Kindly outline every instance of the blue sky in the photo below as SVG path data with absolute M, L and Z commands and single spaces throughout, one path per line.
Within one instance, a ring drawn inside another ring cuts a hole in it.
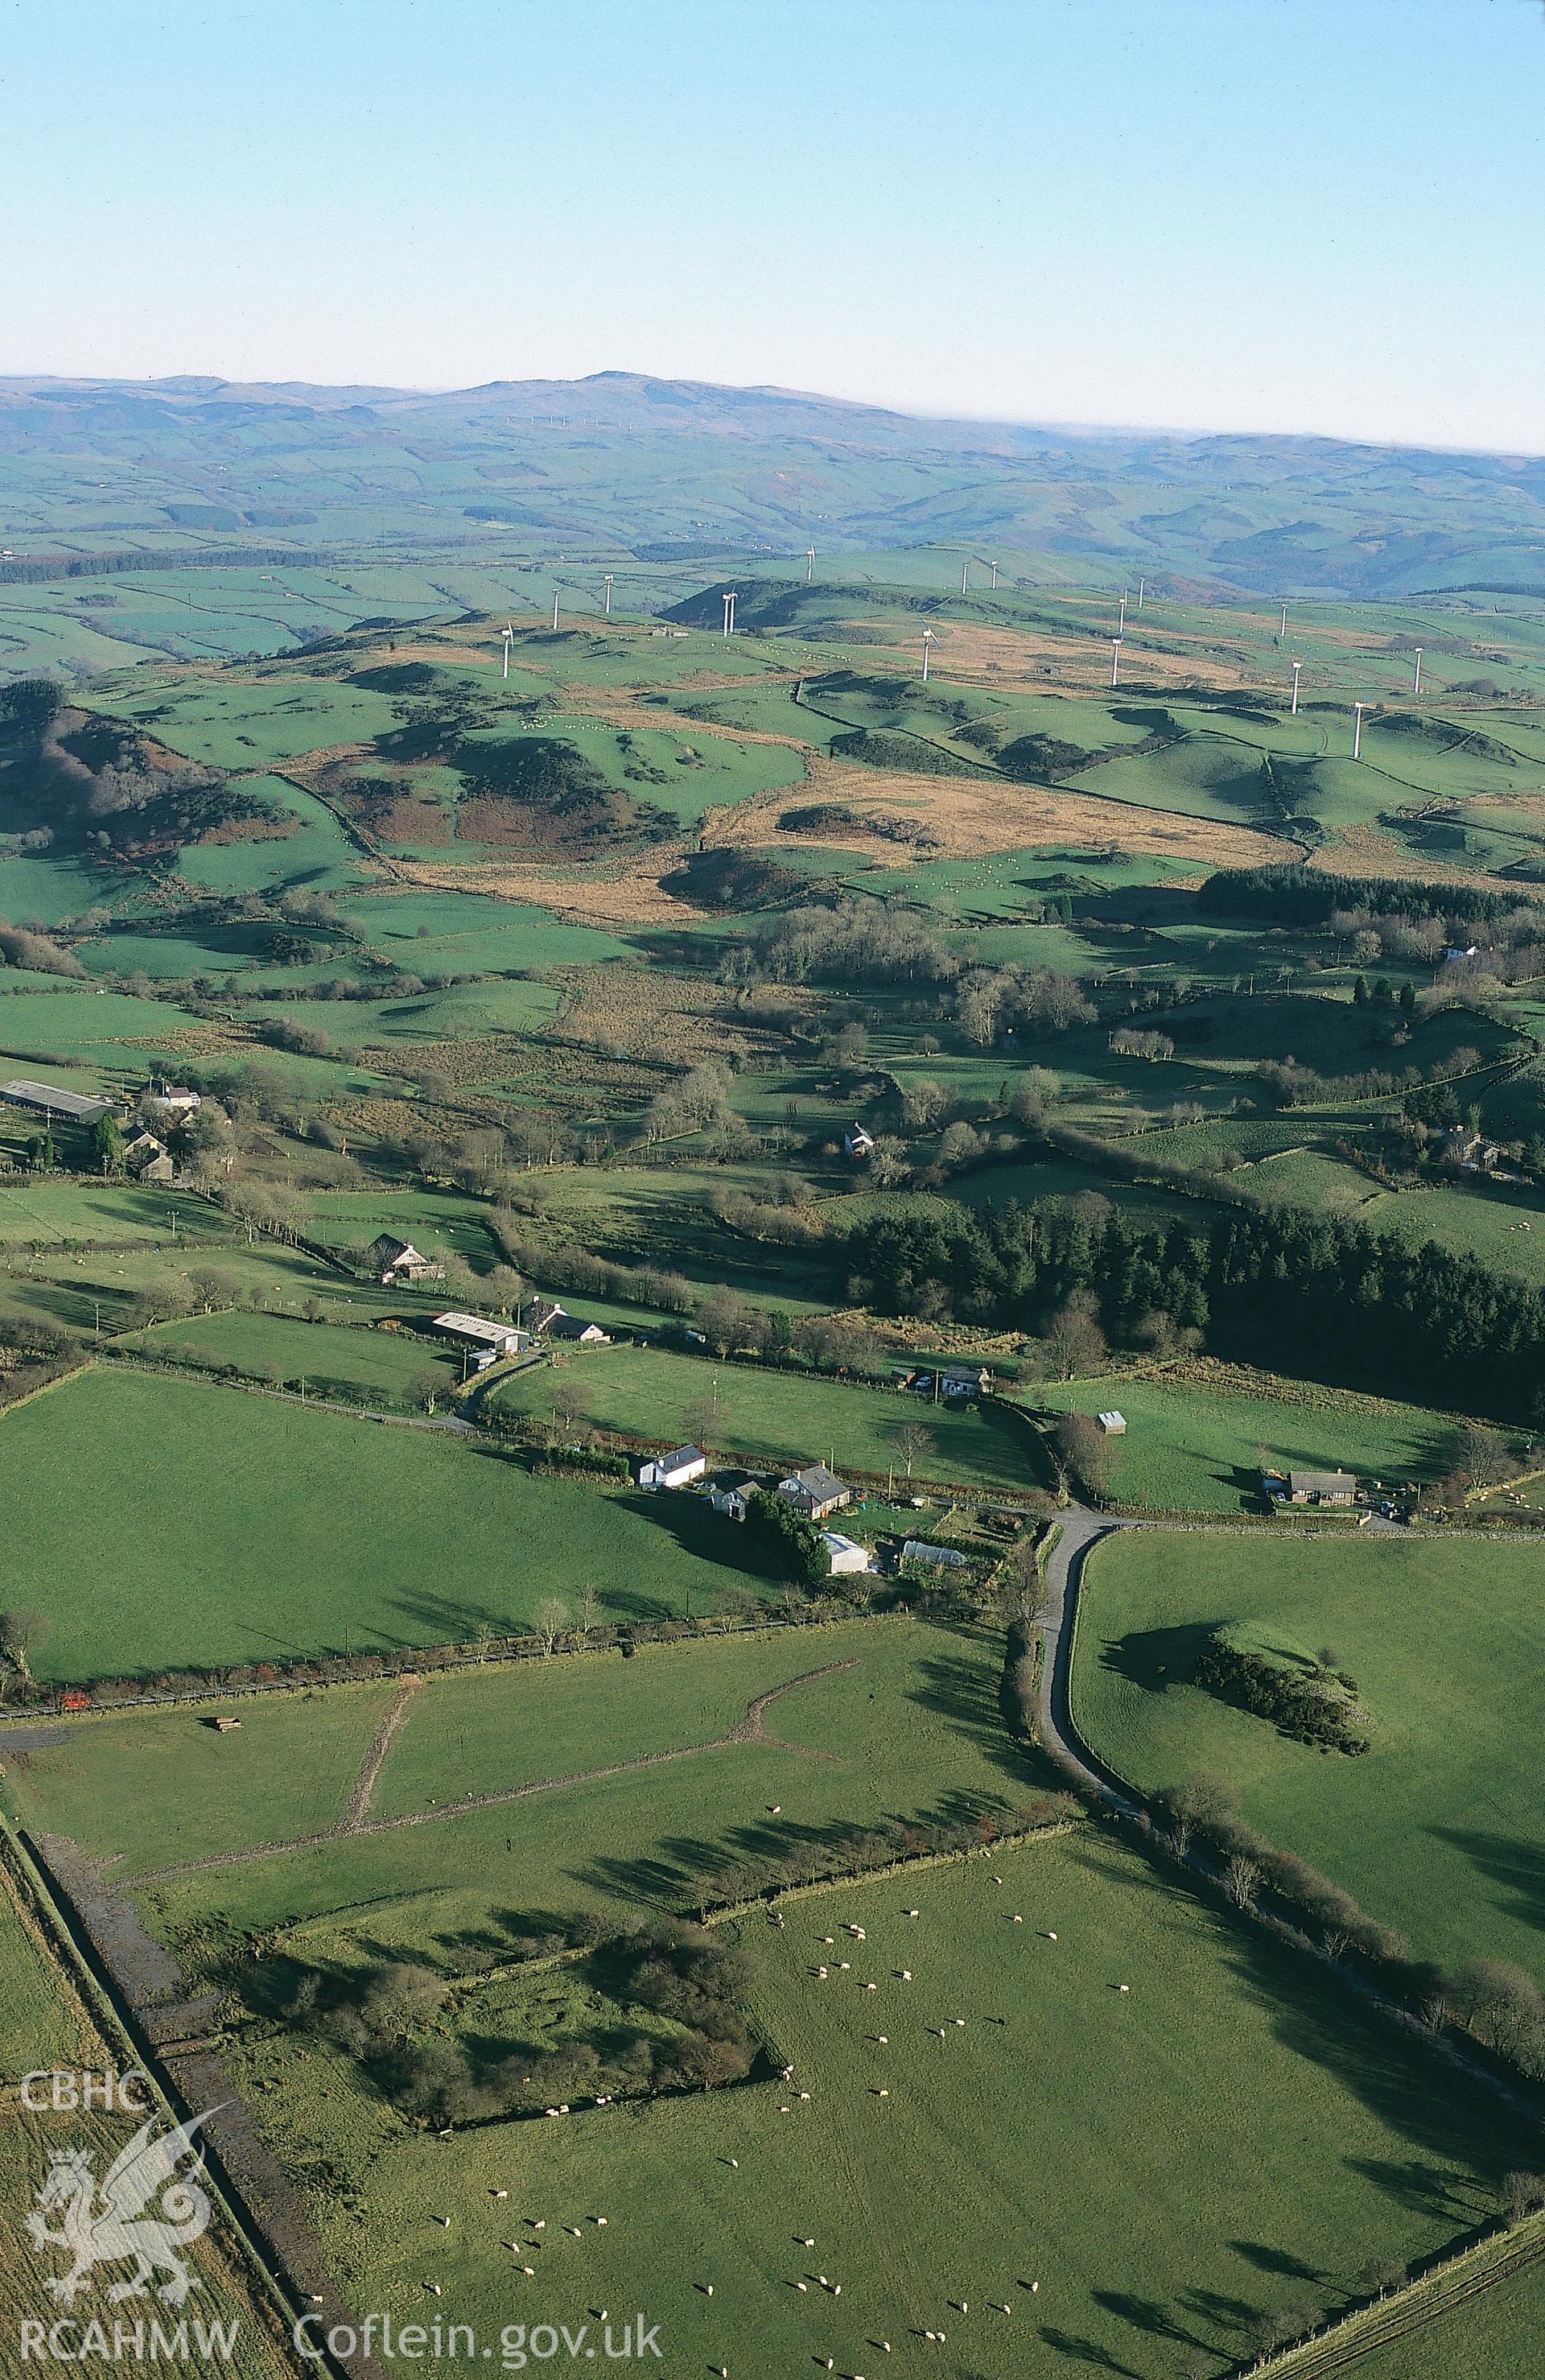
M 807 387 L 917 409 L 1049 420 L 1287 431 L 1545 451 L 1545 8 L 1539 0 L 13 0 L 0 6 L 0 371 L 286 378 L 438 386 L 614 369 Z

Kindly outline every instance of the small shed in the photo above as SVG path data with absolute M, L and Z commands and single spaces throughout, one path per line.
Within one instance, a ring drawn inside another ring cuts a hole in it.
M 873 1155 L 875 1147 L 874 1136 L 861 1124 L 856 1123 L 847 1127 L 843 1135 L 843 1152 L 850 1160 L 861 1160 Z
M 821 1541 L 827 1553 L 831 1576 L 866 1573 L 875 1567 L 870 1548 L 839 1532 L 821 1531 Z
M 1126 1418 L 1118 1410 L 1112 1409 L 1098 1413 L 1097 1419 L 1098 1426 L 1104 1435 L 1112 1437 L 1127 1434 L 1128 1425 Z

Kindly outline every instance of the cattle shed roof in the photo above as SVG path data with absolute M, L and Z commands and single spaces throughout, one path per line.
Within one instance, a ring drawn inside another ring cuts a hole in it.
M 520 1335 L 511 1325 L 463 1313 L 448 1312 L 433 1318 L 434 1327 L 465 1338 L 491 1344 L 501 1344 L 507 1340 Z
M 13 1104 L 48 1111 L 77 1121 L 91 1122 L 110 1111 L 112 1102 L 103 1097 L 84 1095 L 58 1087 L 26 1078 L 16 1078 L 0 1086 L 0 1098 Z

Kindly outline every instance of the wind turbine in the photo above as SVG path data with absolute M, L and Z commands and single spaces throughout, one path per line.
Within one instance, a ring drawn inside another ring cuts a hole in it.
M 552 629 L 555 634 L 559 628 L 560 610 L 560 590 L 555 587 L 553 599 Z
M 734 612 L 737 597 L 734 591 L 727 591 L 722 595 L 723 612 L 723 623 L 722 633 L 724 639 L 728 640 L 734 634 Z
M 1287 607 L 1285 601 L 1281 608 L 1281 623 L 1280 633 L 1282 638 L 1285 638 L 1287 620 Z
M 930 650 L 932 643 L 935 639 L 935 632 L 930 628 L 925 628 L 923 634 L 922 645 L 923 649 L 922 681 L 926 685 L 929 677 Z
M 1362 700 L 1354 703 L 1355 721 L 1353 756 L 1354 760 L 1360 759 L 1360 737 L 1363 710 L 1368 707 Z
M 513 632 L 512 624 L 508 624 L 502 633 L 503 653 L 502 677 L 507 681 L 510 674 L 511 650 Z
M 1299 678 L 1302 666 L 1301 662 L 1296 662 L 1292 666 L 1292 693 L 1290 715 L 1296 715 L 1298 708 Z
M 807 572 L 807 583 L 813 583 L 814 566 L 815 552 L 814 547 L 809 547 L 806 552 Z
M 1145 579 L 1140 576 L 1140 582 L 1137 601 L 1137 609 L 1141 612 L 1144 605 Z
M 962 596 L 966 594 L 968 589 L 969 557 L 962 562 L 961 590 Z
M 604 615 L 609 617 L 611 610 L 611 601 L 614 580 L 614 574 L 606 574 L 604 579 Z
M 1124 589 L 1119 600 L 1117 638 L 1124 636 L 1125 617 L 1128 597 Z
M 1117 683 L 1121 640 L 1119 637 L 1112 640 L 1112 669 L 1110 684 L 1114 688 Z
M 1423 655 L 1423 649 L 1418 648 L 1415 653 L 1415 663 L 1412 693 L 1414 698 L 1419 698 L 1421 680 L 1421 665 Z
M 998 565 L 993 561 L 989 565 L 991 573 L 991 591 L 996 591 L 998 574 Z

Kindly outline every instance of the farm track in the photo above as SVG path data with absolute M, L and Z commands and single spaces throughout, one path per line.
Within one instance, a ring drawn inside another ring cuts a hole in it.
M 841 1765 L 839 1756 L 790 1743 L 765 1731 L 763 1722 L 766 1707 L 796 1687 L 857 1667 L 855 1659 L 824 1665 L 789 1680 L 752 1699 L 740 1721 L 724 1735 L 702 1742 L 642 1755 L 635 1759 L 469 1797 L 456 1803 L 381 1819 L 355 1818 L 353 1813 L 363 1794 L 366 1806 L 408 1701 L 405 1689 L 384 1718 L 344 1817 L 325 1831 L 141 1872 L 133 1881 L 136 1887 L 239 1865 L 299 1851 L 432 1824 L 537 1795 L 610 1779 L 736 1745 L 762 1742 L 803 1757 Z
M 339 1836 L 356 1831 L 366 1823 L 379 1777 L 397 1731 L 424 1682 L 418 1674 L 406 1679 L 388 1707 L 360 1770 L 348 1807 L 335 1830 Z

